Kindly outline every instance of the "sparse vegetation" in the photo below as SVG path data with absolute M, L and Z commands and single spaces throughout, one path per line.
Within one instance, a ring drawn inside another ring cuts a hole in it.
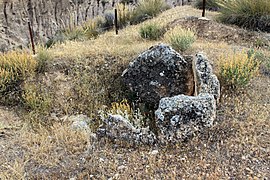
M 165 28 L 158 26 L 160 25 L 152 24 L 145 24 L 140 27 L 140 31 L 139 32 L 141 37 L 145 39 L 152 40 L 156 40 L 160 39 L 163 35 L 165 30 L 163 29 Z
M 166 32 L 165 36 L 165 40 L 170 43 L 173 48 L 178 51 L 184 52 L 185 51 L 189 48 L 190 48 L 193 43 L 195 42 L 196 38 L 195 33 L 190 30 L 186 30 L 180 27 L 176 27 Z
M 245 52 L 235 52 L 225 56 L 221 56 L 220 59 L 221 64 L 220 65 L 220 72 L 219 74 L 222 82 L 224 86 L 228 86 L 232 88 L 238 88 L 246 86 L 250 81 L 257 73 L 259 68 L 260 62 L 255 59 L 254 54 L 250 54 L 250 55 Z
M 268 75 L 270 75 L 270 56 L 268 55 L 266 55 L 262 52 L 258 50 L 251 49 L 248 51 L 248 55 L 249 57 L 254 56 L 254 59 L 257 61 L 261 62 L 261 64 L 260 68 L 262 73 Z
M 256 3 L 252 0 L 231 0 L 229 1 L 220 1 L 219 4 L 221 7 L 221 13 L 219 18 L 222 22 L 226 23 L 233 24 L 243 27 L 255 30 L 265 31 L 266 32 L 270 32 L 270 1 L 268 0 L 257 0 Z
M 49 112 L 49 111 L 51 104 L 51 100 L 49 96 L 39 85 L 35 85 L 34 83 L 26 83 L 24 86 L 24 92 L 22 96 L 24 102 L 24 106 L 32 111 L 43 112 Z

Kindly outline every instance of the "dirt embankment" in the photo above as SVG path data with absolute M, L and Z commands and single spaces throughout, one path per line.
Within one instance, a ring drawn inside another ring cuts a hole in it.
M 119 0 L 106 1 L 98 0 L 28 0 L 24 1 L 18 0 L 3 0 L 0 4 L 0 52 L 8 50 L 13 48 L 24 47 L 28 45 L 29 41 L 28 20 L 32 24 L 35 36 L 35 40 L 40 42 L 44 42 L 54 35 L 56 31 L 65 28 L 71 28 L 82 23 L 83 22 L 96 16 L 103 14 L 107 10 L 112 8 Z

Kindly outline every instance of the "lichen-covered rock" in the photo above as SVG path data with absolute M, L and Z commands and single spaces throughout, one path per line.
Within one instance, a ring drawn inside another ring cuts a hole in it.
M 160 132 L 159 139 L 164 142 L 166 141 L 171 142 L 177 142 L 182 141 L 191 136 L 196 132 L 201 130 L 212 125 L 216 117 L 216 103 L 213 95 L 207 94 L 201 94 L 198 96 L 192 96 L 180 95 L 172 97 L 168 97 L 160 99 L 159 108 L 155 112 L 157 126 Z
M 156 141 L 156 137 L 154 133 L 147 128 L 136 128 L 126 119 L 123 116 L 119 115 L 109 115 L 109 117 L 103 120 L 104 122 L 103 126 L 98 129 L 97 134 L 99 138 L 105 137 L 109 138 L 113 140 L 121 140 L 132 143 L 139 144 L 148 144 L 150 145 L 155 143 Z
M 194 80 L 192 68 L 192 61 L 187 61 L 178 53 L 170 47 L 164 44 L 160 44 L 152 47 L 150 49 L 144 52 L 137 57 L 122 74 L 123 80 L 126 85 L 135 96 L 138 101 L 142 103 L 145 103 L 151 107 L 157 108 L 160 99 L 164 97 L 169 97 L 181 94 L 189 95 L 193 95 L 194 91 Z
M 205 56 L 201 54 L 197 54 L 195 60 L 194 65 L 195 63 L 195 73 L 194 71 L 195 77 L 195 84 L 196 88 L 195 92 L 199 94 L 202 93 L 208 93 L 214 95 L 215 98 L 218 104 L 219 101 L 220 95 L 220 84 L 218 79 L 216 75 L 214 74 L 213 73 L 212 67 L 209 62 Z

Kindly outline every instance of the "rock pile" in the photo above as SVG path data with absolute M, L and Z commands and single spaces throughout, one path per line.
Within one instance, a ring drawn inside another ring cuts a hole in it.
M 137 100 L 150 106 L 156 109 L 155 114 L 155 122 L 157 129 L 157 135 L 147 129 L 137 129 L 126 119 L 118 115 L 111 115 L 108 119 L 104 121 L 103 134 L 116 139 L 122 139 L 139 143 L 147 143 L 147 144 L 171 142 L 172 143 L 182 141 L 190 137 L 195 133 L 212 126 L 216 116 L 216 106 L 219 100 L 220 94 L 220 85 L 218 79 L 214 74 L 211 66 L 206 57 L 199 53 L 195 57 L 191 56 L 183 57 L 167 45 L 161 44 L 151 48 L 140 55 L 135 59 L 123 73 L 122 77 L 127 87 L 129 87 L 130 92 L 136 95 Z

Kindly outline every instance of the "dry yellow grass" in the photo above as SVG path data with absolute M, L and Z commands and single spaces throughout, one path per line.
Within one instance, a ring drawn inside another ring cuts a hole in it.
M 51 52 L 55 58 L 70 58 L 74 59 L 100 55 L 108 55 L 126 57 L 130 58 L 131 57 L 150 47 L 152 45 L 156 44 L 162 41 L 146 41 L 141 38 L 139 32 L 140 24 L 134 26 L 130 26 L 120 31 L 118 37 L 114 31 L 107 32 L 96 39 L 97 40 L 78 42 L 68 42 L 64 44 L 58 45 L 51 50 Z M 169 23 L 177 19 L 188 16 L 201 16 L 201 10 L 196 10 L 189 6 L 185 6 L 183 7 L 177 7 L 169 10 L 163 13 L 156 18 L 149 20 L 143 23 L 156 23 L 161 26 L 165 26 Z M 216 13 L 210 12 L 207 14 L 209 18 L 213 18 Z
M 0 54 L 0 90 L 1 90 L 5 89 L 6 85 L 12 84 L 13 83 L 19 80 L 23 80 L 27 78 L 27 76 L 33 75 L 37 64 L 33 57 L 26 52 L 21 52 L 11 51 L 11 52 Z
M 219 59 L 220 67 L 220 72 L 219 74 L 223 84 L 228 86 L 232 86 L 236 88 L 242 87 L 246 86 L 253 77 L 258 74 L 259 67 L 261 62 L 259 61 L 261 60 L 256 60 L 254 54 L 252 55 L 248 55 L 246 51 L 238 52 L 233 52 L 233 51 L 228 54 L 224 55 L 225 54 L 221 54 Z
M 206 179 L 266 179 L 270 177 L 270 161 L 269 157 L 270 137 L 269 129 L 270 125 L 270 77 L 261 75 L 252 80 L 244 91 L 232 92 L 222 89 L 222 95 L 215 126 L 187 142 L 165 147 L 138 147 L 123 143 L 99 142 L 95 145 L 92 152 L 89 148 L 92 144 L 88 133 L 75 131 L 70 128 L 70 122 L 54 122 L 52 126 L 46 129 L 42 127 L 35 130 L 30 129 L 23 121 L 19 120 L 21 113 L 12 115 L 5 108 L 0 108 L 0 179 L 66 179 L 70 178 L 83 179 Z M 108 93 L 114 90 L 111 86 L 117 84 L 115 80 L 131 60 L 142 51 L 161 41 L 146 41 L 140 38 L 138 33 L 140 24 L 121 30 L 119 35 L 115 36 L 113 31 L 105 33 L 95 40 L 80 42 L 68 42 L 49 50 L 54 59 L 49 64 L 48 71 L 42 76 L 38 78 L 38 82 L 50 92 L 55 93 L 53 99 L 54 109 L 61 118 L 64 114 L 79 113 L 87 113 L 91 114 L 102 105 L 108 105 Z M 199 39 L 187 53 L 194 54 L 201 51 L 205 52 L 212 62 L 217 72 L 218 58 L 220 54 L 233 50 L 240 51 L 247 48 L 236 44 L 232 45 L 225 42 L 212 42 L 205 39 Z M 149 21 L 165 25 L 175 19 L 188 15 L 195 15 L 199 16 L 202 12 L 188 6 L 175 8 L 163 13 L 156 18 Z M 10 128 L 16 123 L 20 124 L 19 129 Z M 150 154 L 154 149 L 158 149 L 158 154 Z M 116 101 L 116 95 L 110 94 L 113 100 Z M 211 17 L 216 13 L 206 13 Z

